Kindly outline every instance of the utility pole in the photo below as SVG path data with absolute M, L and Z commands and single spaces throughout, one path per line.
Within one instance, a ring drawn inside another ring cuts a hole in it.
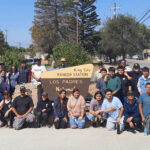
M 8 30 L 5 30 L 5 40 L 7 43 L 8 35 Z
M 117 14 L 117 8 L 119 11 L 120 7 L 117 7 L 116 0 L 114 3 L 114 7 L 110 9 L 114 11 L 114 18 L 116 18 Z

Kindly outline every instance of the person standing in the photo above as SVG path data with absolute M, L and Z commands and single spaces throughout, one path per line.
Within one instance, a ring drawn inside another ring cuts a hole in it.
M 80 96 L 80 92 L 79 89 L 75 88 L 73 91 L 73 94 L 69 99 L 67 104 L 67 108 L 69 112 L 69 120 L 70 126 L 72 129 L 79 128 L 81 129 L 85 127 L 86 120 L 85 107 L 86 105 L 85 100 L 81 94 Z
M 139 111 L 142 119 L 142 123 L 143 122 L 148 134 L 150 134 L 150 83 L 146 83 L 146 92 L 141 95 L 140 96 L 138 100 L 139 106 Z
M 61 64 L 60 69 L 65 68 L 66 68 L 66 58 L 61 58 Z
M 59 93 L 58 99 L 57 97 L 54 101 L 54 117 L 55 115 L 54 124 L 56 129 L 65 128 L 67 128 L 68 118 L 67 104 L 68 98 L 66 96 L 66 92 L 65 90 L 61 90 Z
M 104 91 L 108 89 L 111 89 L 112 91 L 112 95 L 118 97 L 119 97 L 119 91 L 121 88 L 121 82 L 120 78 L 115 75 L 115 68 L 114 67 L 110 67 L 109 70 L 109 75 L 105 75 L 104 80 L 104 88 L 103 86 L 104 90 Z
M 53 70 L 60 69 L 56 67 L 56 63 L 55 60 L 53 60 L 51 66 L 51 68 L 48 68 L 48 71 L 51 71 Z
M 41 58 L 38 58 L 36 61 L 36 65 L 33 65 L 32 68 L 32 72 L 31 70 L 32 74 L 32 83 L 37 83 L 41 81 L 41 76 L 43 72 L 46 72 L 46 70 L 45 66 L 41 64 Z
M 150 83 L 149 67 L 148 69 L 148 67 L 144 67 L 142 70 L 143 75 L 139 78 L 137 86 L 138 88 L 138 90 L 141 96 L 142 93 L 145 93 L 145 87 L 146 83 Z
M 26 88 L 23 86 L 21 86 L 20 89 L 20 96 L 17 96 L 14 100 L 12 104 L 12 111 L 13 111 L 15 115 L 13 124 L 13 128 L 15 128 L 17 130 L 21 129 L 23 126 L 26 121 L 29 124 L 33 123 L 35 119 L 35 116 L 31 113 L 34 107 L 33 100 L 32 101 L 31 97 L 27 96 L 26 93 Z

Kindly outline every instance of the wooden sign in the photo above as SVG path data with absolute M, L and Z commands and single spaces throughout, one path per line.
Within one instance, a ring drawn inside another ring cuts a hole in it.
M 51 71 L 44 72 L 41 77 L 42 84 L 44 91 L 48 92 L 48 95 L 50 100 L 54 100 L 58 95 L 59 91 L 63 90 L 62 89 L 66 90 L 67 94 L 67 96 L 69 96 L 71 95 L 74 88 L 79 88 L 81 94 L 85 97 L 87 96 L 91 77 L 93 72 L 93 68 L 94 68 L 92 64 L 86 64 L 88 65 L 84 65 L 78 66 L 65 68 Z

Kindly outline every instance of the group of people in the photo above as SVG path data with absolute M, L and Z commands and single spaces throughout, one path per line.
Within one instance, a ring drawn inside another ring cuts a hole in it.
M 26 90 L 25 86 L 21 86 L 20 91 L 20 96 L 16 97 L 12 102 L 11 97 L 11 90 L 4 84 L 9 76 L 10 83 L 11 85 L 11 75 L 17 74 L 15 75 L 18 76 L 18 82 L 14 84 L 23 83 L 20 81 L 33 82 L 39 82 L 41 74 L 36 73 L 41 69 L 43 73 L 47 69 L 41 64 L 41 60 L 37 60 L 37 64 L 33 66 L 31 71 L 26 67 L 26 63 L 22 61 L 22 66 L 18 72 L 16 72 L 16 68 L 12 68 L 12 72 L 8 76 L 7 72 L 2 69 L 0 79 L 0 89 L 2 89 L 1 95 L 3 96 L 0 103 L 0 119 L 2 123 L 1 127 L 7 125 L 18 130 L 25 126 L 29 126 L 37 127 L 46 126 L 51 127 L 50 118 L 52 116 L 54 117 L 53 122 L 56 129 L 63 128 L 67 128 L 69 123 L 70 128 L 74 129 L 77 128 L 84 128 L 88 119 L 94 127 L 100 126 L 105 127 L 109 130 L 116 130 L 120 132 L 124 130 L 131 131 L 132 133 L 136 133 L 136 130 L 142 132 L 144 128 L 149 135 L 150 131 L 150 83 L 149 68 L 145 67 L 141 69 L 139 64 L 134 64 L 132 72 L 126 66 L 126 61 L 122 60 L 118 65 L 117 70 L 113 67 L 105 68 L 103 62 L 99 62 L 99 70 L 95 74 L 94 78 L 97 82 L 96 87 L 97 90 L 93 98 L 90 103 L 89 113 L 86 112 L 86 102 L 79 89 L 75 88 L 72 92 L 72 96 L 68 98 L 66 96 L 66 90 L 61 90 L 58 95 L 58 96 L 54 101 L 54 106 L 48 98 L 48 93 L 43 92 L 40 100 L 39 100 L 35 109 L 32 98 L 26 95 Z M 60 69 L 55 66 L 55 61 L 52 62 L 52 67 L 48 69 L 50 71 L 56 69 Z M 62 67 L 60 68 L 65 68 L 65 60 L 63 57 L 62 61 Z M 8 119 L 11 123 L 8 125 Z

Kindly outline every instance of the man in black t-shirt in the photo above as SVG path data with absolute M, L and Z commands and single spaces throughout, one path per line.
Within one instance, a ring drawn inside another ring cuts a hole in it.
M 35 117 L 32 113 L 31 115 L 31 111 L 32 111 L 34 106 L 33 102 L 31 98 L 25 94 L 26 90 L 27 89 L 23 86 L 21 86 L 20 89 L 20 96 L 16 97 L 13 102 L 12 106 L 12 110 L 16 116 L 14 119 L 13 127 L 17 130 L 21 129 L 25 122 L 31 123 L 34 122 Z

